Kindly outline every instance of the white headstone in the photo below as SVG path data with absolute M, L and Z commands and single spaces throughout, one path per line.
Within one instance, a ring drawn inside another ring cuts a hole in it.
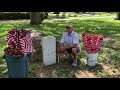
M 56 62 L 56 38 L 52 36 L 47 36 L 43 38 L 42 39 L 42 45 L 43 59 L 43 63 L 45 66 L 53 64 L 57 63 Z

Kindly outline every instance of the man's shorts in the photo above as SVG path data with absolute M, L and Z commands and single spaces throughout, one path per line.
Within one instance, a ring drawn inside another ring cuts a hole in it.
M 72 53 L 72 48 L 68 49 L 66 49 L 67 53 Z M 77 49 L 77 53 L 81 52 L 80 51 L 80 49 L 79 48 L 75 48 Z

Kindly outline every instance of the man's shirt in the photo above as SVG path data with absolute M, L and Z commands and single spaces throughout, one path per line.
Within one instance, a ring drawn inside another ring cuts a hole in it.
M 73 31 L 69 36 L 68 33 L 69 32 L 65 32 L 62 37 L 61 42 L 66 44 L 67 45 L 77 44 L 77 47 L 81 50 L 79 41 L 79 37 L 77 33 Z

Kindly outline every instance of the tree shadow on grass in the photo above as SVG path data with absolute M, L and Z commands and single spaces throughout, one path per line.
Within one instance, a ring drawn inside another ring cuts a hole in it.
M 120 65 L 118 61 L 109 61 L 111 60 L 103 62 L 99 63 L 99 61 L 96 66 L 92 68 L 90 66 L 86 65 L 86 59 L 84 63 L 82 59 L 79 61 L 81 61 L 80 66 L 75 69 L 74 72 L 77 74 L 75 74 L 77 78 L 109 78 L 120 77 L 120 72 L 119 74 L 120 70 L 120 67 L 119 69 Z
M 99 64 L 98 64 L 94 67 L 92 67 L 92 68 L 85 63 L 81 61 L 80 60 L 80 65 L 78 67 L 74 68 L 73 67 L 74 73 L 76 78 L 95 78 L 100 77 L 102 76 L 98 75 L 98 70 L 100 73 L 103 69 L 103 67 Z
M 27 23 L 20 23 L 16 25 L 17 24 L 11 24 L 13 25 L 8 28 L 13 28 L 11 27 L 19 28 L 28 29 L 30 30 L 31 28 L 37 30 L 37 31 L 45 33 L 45 35 L 50 35 L 55 36 L 59 40 L 62 35 L 65 29 L 64 26 L 69 23 L 72 23 L 75 28 L 76 31 L 80 34 L 84 33 L 93 34 L 91 33 L 98 34 L 102 34 L 106 37 L 114 37 L 118 38 L 119 41 L 119 37 L 118 34 L 120 33 L 119 29 L 120 27 L 115 25 L 114 26 L 112 22 L 108 22 L 99 20 L 72 20 L 70 21 L 58 21 L 43 23 L 43 26 L 37 25 L 39 26 L 35 25 L 30 25 Z M 72 69 L 71 64 L 68 63 L 66 59 L 65 61 L 60 61 L 60 63 L 59 63 L 52 67 L 53 66 L 48 66 L 48 68 L 46 67 L 47 68 L 43 68 L 43 71 L 47 69 L 51 70 L 44 74 L 47 75 L 44 77 L 72 77 L 73 74 L 70 74 L 73 68 Z M 98 75 L 99 77 L 99 72 L 103 72 L 104 69 L 100 66 L 97 67 L 92 70 L 89 69 L 85 64 L 86 63 L 82 63 L 82 65 L 81 66 L 76 68 L 75 71 L 76 73 L 79 69 L 79 71 L 83 71 L 88 73 L 90 72 L 94 72 L 93 73 Z M 111 54 L 112 59 L 114 60 L 119 59 L 117 55 L 115 57 L 115 54 Z M 118 47 L 115 49 L 111 47 L 109 47 L 110 45 L 109 46 L 105 46 L 105 47 L 113 50 L 113 49 L 117 51 Z M 118 65 L 117 66 L 118 68 L 119 64 L 118 66 L 119 63 L 118 63 L 115 65 L 114 66 Z M 116 41 L 115 39 L 115 42 L 111 42 L 111 43 L 115 43 Z M 49 67 L 50 67 L 52 68 L 49 69 Z M 84 55 L 83 59 L 85 57 Z M 109 43 L 108 41 L 107 44 Z M 89 72 L 87 72 L 88 70 Z M 40 77 L 42 77 L 41 75 Z

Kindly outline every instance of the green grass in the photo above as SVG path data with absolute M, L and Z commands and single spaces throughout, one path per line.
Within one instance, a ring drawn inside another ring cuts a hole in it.
M 34 29 L 45 34 L 46 35 L 50 35 L 56 37 L 59 42 L 60 40 L 62 35 L 65 31 L 65 25 L 70 24 L 71 24 L 74 26 L 74 30 L 78 33 L 81 39 L 80 46 L 81 44 L 82 51 L 80 54 L 80 55 L 79 59 L 81 63 L 79 67 L 74 69 L 74 70 L 75 73 L 77 73 L 80 71 L 89 71 L 89 73 L 91 72 L 95 75 L 99 77 L 111 77 L 115 76 L 120 75 L 120 29 L 120 22 L 119 20 L 115 20 L 112 18 L 85 18 L 84 16 L 84 19 L 78 20 L 66 20 L 62 21 L 44 20 L 42 26 L 30 25 L 29 26 L 29 22 L 14 22 L 0 23 L 0 77 L 2 78 L 7 77 L 8 73 L 7 70 L 6 61 L 2 59 L 4 53 L 3 51 L 6 46 L 7 48 L 7 44 L 5 41 L 6 35 L 9 30 L 13 28 L 23 29 L 22 28 L 29 30 Z M 82 36 L 82 33 L 93 34 L 105 35 L 104 36 L 109 39 L 108 40 L 104 42 L 103 49 L 100 53 L 98 59 L 98 63 L 107 66 L 108 64 L 111 68 L 109 69 L 115 74 L 111 74 L 108 70 L 101 66 L 99 66 L 91 70 L 86 66 L 86 61 L 85 50 L 83 46 Z M 53 69 L 48 68 L 53 66 L 51 66 L 45 67 L 40 64 L 39 63 L 39 62 L 36 63 L 30 62 L 29 75 L 29 77 L 33 77 L 43 78 L 41 77 L 50 78 L 48 77 L 57 78 L 73 78 L 75 77 L 73 73 L 70 72 L 73 70 L 73 69 L 70 65 L 67 60 L 63 60 L 56 64 Z M 46 70 L 47 72 L 43 71 Z

